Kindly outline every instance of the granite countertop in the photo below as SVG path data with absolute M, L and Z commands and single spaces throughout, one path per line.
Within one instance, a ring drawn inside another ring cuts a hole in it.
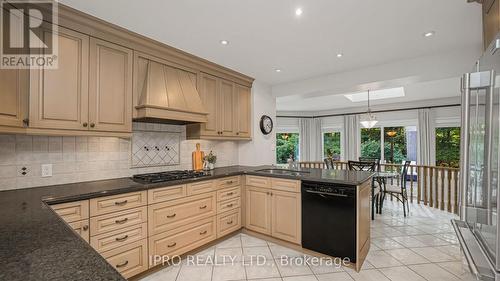
M 365 172 L 354 172 L 338 170 L 303 169 L 295 175 L 283 175 L 266 173 L 258 170 L 273 168 L 277 167 L 267 166 L 252 167 L 246 166 L 232 166 L 214 169 L 208 176 L 194 179 L 155 184 L 144 184 L 138 183 L 129 178 L 125 178 L 24 189 L 4 191 L 0 192 L 0 260 L 0 280 L 91 280 L 95 281 L 104 280 L 126 280 L 86 242 L 77 235 L 47 204 L 53 204 L 81 200 L 122 193 L 212 179 L 235 175 L 247 174 L 351 185 L 355 186 L 369 179 L 373 173 Z

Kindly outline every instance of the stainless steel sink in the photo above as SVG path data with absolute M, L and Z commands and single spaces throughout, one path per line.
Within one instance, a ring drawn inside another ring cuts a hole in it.
M 255 172 L 267 173 L 272 174 L 283 175 L 296 176 L 300 176 L 304 174 L 308 174 L 310 172 L 306 171 L 302 171 L 285 169 L 277 169 L 270 168 L 272 169 L 266 169 L 256 170 Z

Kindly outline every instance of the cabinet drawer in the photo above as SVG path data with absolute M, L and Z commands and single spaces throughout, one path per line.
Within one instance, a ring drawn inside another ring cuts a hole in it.
M 164 255 L 173 256 L 180 255 L 203 245 L 215 239 L 216 237 L 216 217 L 214 216 L 185 226 L 150 237 L 149 242 L 150 255 Z M 154 259 L 150 262 L 154 263 Z M 151 264 L 152 266 L 156 264 Z
M 142 191 L 138 192 L 135 192 L 116 195 L 92 199 L 90 201 L 90 217 L 101 215 L 133 208 L 147 205 L 147 195 L 146 191 Z
M 239 176 L 235 176 L 231 177 L 227 177 L 222 179 L 218 179 L 216 183 L 216 185 L 218 189 L 222 188 L 231 187 L 240 186 L 241 180 L 240 182 L 241 177 Z
M 147 238 L 147 223 L 140 224 L 125 228 L 95 236 L 92 237 L 90 243 L 93 248 L 99 252 L 103 252 L 126 245 L 132 242 L 138 241 Z
M 89 242 L 90 237 L 89 226 L 89 220 L 88 219 L 84 220 L 75 222 L 69 223 L 70 227 L 76 232 L 87 242 Z
M 296 192 L 296 193 L 300 192 L 300 181 L 296 180 L 291 180 L 274 178 L 272 179 L 271 180 L 271 188 L 275 190 L 287 191 L 292 192 Z
M 235 231 L 239 230 L 241 227 L 241 211 L 242 210 L 238 209 L 233 212 L 230 212 L 223 214 L 217 216 L 217 238 L 219 238 L 228 234 Z
M 149 231 L 149 235 L 157 234 L 173 228 L 192 223 L 204 218 L 216 215 L 216 197 L 215 192 L 193 196 L 182 199 L 156 204 L 150 205 L 148 209 Z
M 241 196 L 241 187 L 239 186 L 237 187 L 227 188 L 222 190 L 218 190 L 217 193 L 217 201 L 225 201 L 223 200 L 233 199 Z
M 237 198 L 231 199 L 226 201 L 218 202 L 217 207 L 217 212 L 218 214 L 232 210 L 236 209 L 241 207 L 241 198 L 239 197 Z
M 191 183 L 187 185 L 187 195 L 192 195 L 210 192 L 215 190 L 215 182 L 211 180 L 209 181 L 203 181 L 199 182 Z
M 90 225 L 91 235 L 94 236 L 116 230 L 124 228 L 130 226 L 140 224 L 147 221 L 147 208 L 146 206 L 138 208 L 132 209 L 110 214 L 105 215 L 97 217 L 92 217 L 90 220 Z
M 83 201 L 64 203 L 51 206 L 52 209 L 67 222 L 69 223 L 82 220 L 89 218 L 89 200 L 83 200 Z
M 129 278 L 138 274 L 148 269 L 148 260 L 147 239 L 142 239 L 144 240 L 137 241 L 116 249 L 108 251 L 101 255 L 106 259 L 108 263 L 115 267 L 120 274 L 126 278 Z
M 158 203 L 172 200 L 182 198 L 187 196 L 187 186 L 185 185 L 178 185 L 176 186 L 171 186 L 167 187 L 148 190 L 148 204 Z
M 271 187 L 270 186 L 271 183 L 270 178 L 257 176 L 247 175 L 246 178 L 246 185 L 265 188 Z

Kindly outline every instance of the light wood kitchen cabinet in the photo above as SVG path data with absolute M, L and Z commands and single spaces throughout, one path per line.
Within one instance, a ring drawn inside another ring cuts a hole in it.
M 254 231 L 272 236 L 276 238 L 299 244 L 301 243 L 301 197 L 296 188 L 300 181 L 251 176 L 246 176 L 246 198 L 245 206 L 246 210 L 245 227 Z
M 246 211 L 245 228 L 264 234 L 271 235 L 271 201 L 270 190 L 263 188 L 255 187 L 251 186 L 247 186 L 245 199 Z
M 89 221 L 88 219 L 79 221 L 69 223 L 70 227 L 81 237 L 83 238 L 88 244 L 90 240 Z
M 52 209 L 65 221 L 69 223 L 83 220 L 89 218 L 89 200 L 84 200 L 80 201 L 72 202 L 58 204 L 52 206 Z
M 58 69 L 37 69 L 31 70 L 30 76 L 30 127 L 42 129 L 88 130 L 88 120 L 89 106 L 88 102 L 89 50 L 89 36 L 84 34 L 61 27 L 59 27 L 57 35 L 58 45 Z
M 500 0 L 485 0 L 482 5 L 483 23 L 483 31 L 484 49 L 487 49 L 488 47 L 500 30 Z
M 251 103 L 252 105 L 251 96 L 251 88 L 247 87 L 237 84 L 235 84 L 235 96 L 234 100 L 235 102 L 234 119 L 236 123 L 236 136 L 243 138 L 251 138 L 252 119 L 251 118 Z
M 208 113 L 208 122 L 200 124 L 189 124 L 187 127 L 187 137 L 193 139 L 201 138 L 214 139 L 251 139 L 251 97 L 250 88 L 235 83 L 231 81 L 204 73 L 200 73 L 198 90 L 203 104 Z
M 27 115 L 27 100 L 29 84 L 29 74 L 28 70 L 6 69 L 2 69 L 0 72 L 0 95 L 1 99 L 0 108 L 0 127 L 3 126 L 21 128 L 26 125 L 23 121 Z M 4 131 L 1 128 L 0 131 Z
M 284 240 L 300 244 L 301 242 L 301 201 L 300 193 L 287 192 L 274 190 L 271 192 L 272 218 L 272 236 Z
M 128 278 L 138 274 L 148 269 L 149 265 L 148 260 L 148 246 L 147 239 L 143 239 L 126 245 L 122 247 L 111 250 L 104 253 L 102 255 L 123 277 Z
M 105 41 L 94 38 L 90 38 L 90 61 L 89 94 L 89 130 L 121 132 L 132 132 L 132 70 L 133 50 Z

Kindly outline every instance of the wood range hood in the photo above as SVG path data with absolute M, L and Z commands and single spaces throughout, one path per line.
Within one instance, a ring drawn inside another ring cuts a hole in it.
M 196 87 L 196 74 L 191 72 L 142 57 L 138 57 L 136 66 L 137 96 L 137 102 L 135 108 L 134 121 L 152 122 L 174 124 L 204 123 L 208 121 L 207 117 L 208 113 L 203 106 L 202 101 Z

